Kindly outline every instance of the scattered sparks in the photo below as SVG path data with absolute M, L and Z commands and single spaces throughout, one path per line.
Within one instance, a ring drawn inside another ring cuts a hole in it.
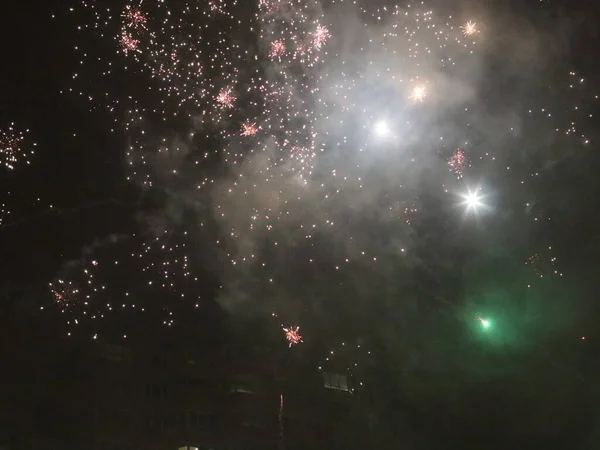
M 121 34 L 120 40 L 120 44 L 121 48 L 126 56 L 129 52 L 138 51 L 139 40 L 135 39 L 127 30 L 123 30 Z
M 72 282 L 66 282 L 62 280 L 58 280 L 54 285 L 50 284 L 50 289 L 53 296 L 55 302 L 62 308 L 63 312 L 67 309 L 74 305 L 79 299 L 79 292 L 74 286 Z
M 144 27 L 147 21 L 145 16 L 138 8 L 127 6 L 124 12 L 124 16 L 127 22 L 127 26 L 134 28 Z
M 463 150 L 458 150 L 449 158 L 448 163 L 451 171 L 460 178 L 462 177 L 463 171 L 465 167 L 467 162 L 465 154 Z
M 6 220 L 8 219 L 10 215 L 10 211 L 5 204 L 0 204 L 0 227 L 5 224 Z
M 415 160 L 402 151 L 395 152 L 400 163 L 384 162 L 387 179 L 399 179 L 398 185 L 381 187 L 377 176 L 372 176 L 366 162 L 382 156 L 381 147 L 408 148 L 406 141 L 388 137 L 423 132 L 424 138 L 444 142 L 444 155 L 464 144 L 436 135 L 436 127 L 424 128 L 418 113 L 436 110 L 436 98 L 447 95 L 424 68 L 441 69 L 448 78 L 454 77 L 453 68 L 472 56 L 474 43 L 462 38 L 479 32 L 474 21 L 460 26 L 450 17 L 439 20 L 434 12 L 424 6 L 379 8 L 354 6 L 365 23 L 386 23 L 386 27 L 369 27 L 369 38 L 345 55 L 338 47 L 344 36 L 332 36 L 327 26 L 327 18 L 318 2 L 259 0 L 255 16 L 238 15 L 234 0 L 212 0 L 201 2 L 158 2 L 143 13 L 141 4 L 129 6 L 116 16 L 93 0 L 86 0 L 83 7 L 91 14 L 94 34 L 106 35 L 120 43 L 112 57 L 99 60 L 105 68 L 94 72 L 103 81 L 72 86 L 94 108 L 104 108 L 119 126 L 125 109 L 125 128 L 130 145 L 127 149 L 128 180 L 143 187 L 155 186 L 176 193 L 180 186 L 192 186 L 202 193 L 190 203 L 201 203 L 207 191 L 215 197 L 214 213 L 224 237 L 213 243 L 226 261 L 267 286 L 283 283 L 275 276 L 298 262 L 289 257 L 290 253 L 307 255 L 301 262 L 342 275 L 350 264 L 367 270 L 390 254 L 403 256 L 411 251 L 402 232 L 422 211 L 403 183 Z M 169 249 L 158 264 L 147 256 L 157 248 L 149 244 L 138 252 L 143 274 L 157 273 L 146 282 L 170 293 L 185 294 L 180 281 L 174 281 L 174 273 L 191 278 L 187 258 L 170 258 L 171 244 L 160 240 Z M 114 294 L 102 296 L 103 288 L 94 263 L 86 265 L 78 296 L 84 312 L 76 320 L 107 317 L 115 311 Z M 128 85 L 114 75 L 123 72 L 133 84 L 140 84 L 148 94 L 112 98 L 107 92 L 86 93 L 98 85 Z M 368 227 L 355 225 L 367 217 L 373 230 L 379 225 L 393 228 L 399 237 L 393 249 L 376 243 L 362 232 Z M 393 104 L 393 96 L 422 103 L 430 88 L 435 94 L 409 117 Z M 341 241 L 347 253 L 326 254 L 313 243 L 318 235 Z M 451 172 L 460 178 L 469 164 L 463 150 L 456 150 L 447 162 Z M 482 206 L 481 197 L 474 191 L 463 196 L 468 210 Z M 298 327 L 283 328 L 291 347 L 302 341 Z M 586 142 L 590 141 L 572 122 L 560 131 Z M 360 198 L 381 198 L 384 215 L 365 202 L 359 209 Z M 224 178 L 207 169 L 223 161 L 230 176 Z M 94 60 L 91 49 L 78 50 L 82 67 Z M 275 252 L 288 266 L 271 267 L 267 256 Z M 352 290 L 346 278 L 329 277 L 341 289 Z M 176 320 L 174 311 L 165 311 L 164 324 L 171 327 Z M 258 38 L 249 45 L 238 37 L 241 30 Z M 174 137 L 171 125 L 174 117 L 183 131 Z M 470 138 L 466 121 L 456 134 Z M 219 143 L 206 145 L 205 136 L 215 137 Z M 74 74 L 73 83 L 84 83 L 84 78 Z M 13 144 L 3 155 L 17 153 Z M 476 164 L 476 148 L 468 154 Z M 134 265 L 129 261 L 119 263 L 119 267 Z M 452 126 L 464 118 L 452 117 Z M 123 301 L 127 308 L 135 309 L 130 301 Z M 457 181 L 446 172 L 449 182 Z M 579 77 L 572 83 L 579 87 Z
M 23 132 L 18 132 L 13 123 L 4 131 L 0 131 L 0 164 L 3 164 L 7 168 L 13 170 L 21 161 L 26 164 L 30 164 L 30 157 L 34 155 L 34 150 L 28 150 L 25 145 L 25 136 Z M 35 143 L 31 146 L 36 147 Z M 30 131 L 27 129 L 26 133 Z
M 271 59 L 277 59 L 285 55 L 286 51 L 286 47 L 283 41 L 279 40 L 272 42 L 271 45 L 270 49 L 269 56 Z

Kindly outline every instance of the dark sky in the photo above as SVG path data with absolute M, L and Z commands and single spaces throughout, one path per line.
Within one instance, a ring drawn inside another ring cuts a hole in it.
M 32 131 L 29 135 L 37 144 L 37 152 L 30 166 L 23 166 L 12 172 L 4 171 L 0 180 L 13 216 L 0 233 L 4 277 L 13 281 L 48 280 L 56 274 L 61 264 L 78 256 L 82 248 L 109 235 L 134 232 L 140 193 L 125 181 L 124 149 L 126 140 L 121 130 L 110 132 L 112 119 L 99 110 L 90 112 L 84 98 L 67 92 L 73 86 L 70 79 L 78 63 L 73 47 L 82 43 L 76 32 L 79 18 L 67 15 L 68 6 L 58 2 L 43 2 L 35 7 L 15 1 L 5 11 L 5 16 L 11 18 L 9 25 L 2 28 L 3 55 L 1 123 L 14 122 Z M 543 243 L 554 239 L 569 264 L 588 279 L 597 246 L 595 210 L 597 159 L 592 156 L 572 155 L 569 159 L 558 162 L 540 185 L 539 198 L 550 202 L 556 213 L 552 227 L 531 232 L 523 237 Z M 560 67 L 547 66 L 534 76 L 548 76 L 548 85 L 555 81 L 553 70 L 564 75 L 563 69 L 572 63 L 591 80 L 596 69 L 589 49 L 594 48 L 598 36 L 591 2 L 550 3 L 545 13 L 540 14 L 539 2 L 514 2 L 499 6 L 479 4 L 478 8 L 492 14 L 498 10 L 498 22 L 519 19 L 538 27 L 538 40 L 544 45 L 545 33 L 554 34 L 556 42 L 548 46 L 562 54 Z M 521 55 L 495 52 L 487 57 L 483 71 L 486 75 L 481 89 L 499 97 L 486 99 L 487 108 L 506 107 L 505 92 L 519 98 L 518 73 L 512 80 L 511 73 L 515 66 L 506 63 Z M 499 39 L 493 45 L 502 46 L 506 42 L 516 48 L 515 44 Z M 127 85 L 112 86 L 117 91 L 126 91 Z M 97 49 L 99 53 L 114 51 L 109 44 L 106 49 Z M 97 81 L 94 73 L 89 76 L 90 85 Z M 473 6 L 465 1 L 461 11 Z M 560 107 L 561 97 L 553 101 Z M 529 89 L 531 84 L 524 84 L 522 89 Z
M 7 26 L 1 29 L 5 63 L 2 78 L 2 107 L 0 117 L 3 123 L 14 122 L 36 132 L 30 133 L 31 141 L 38 143 L 37 152 L 32 164 L 11 172 L 3 172 L 0 178 L 3 192 L 10 192 L 7 203 L 12 204 L 14 222 L 2 230 L 3 273 L 8 279 L 25 281 L 46 279 L 54 274 L 62 261 L 78 255 L 81 247 L 109 234 L 128 230 L 131 215 L 127 187 L 123 181 L 122 137 L 108 132 L 110 124 L 106 115 L 90 113 L 87 105 L 74 95 L 60 93 L 67 91 L 76 61 L 73 49 L 75 42 L 74 22 L 65 19 L 66 5 L 60 2 L 43 2 L 33 8 L 31 4 L 12 2 L 7 7 L 6 16 L 11 18 Z M 51 20 L 52 13 L 57 13 L 59 19 Z

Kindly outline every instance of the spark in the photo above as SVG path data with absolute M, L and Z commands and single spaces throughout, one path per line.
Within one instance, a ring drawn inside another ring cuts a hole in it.
M 295 326 L 297 327 L 283 328 L 283 330 L 285 333 L 286 338 L 289 343 L 289 347 L 291 347 L 300 343 L 303 342 L 302 337 L 299 333 L 299 326 Z
M 286 47 L 283 41 L 279 40 L 272 42 L 271 45 L 269 53 L 269 57 L 272 59 L 277 59 L 285 55 L 286 51 Z
M 121 34 L 120 40 L 120 44 L 121 48 L 125 55 L 132 51 L 138 51 L 138 46 L 140 41 L 134 38 L 128 30 L 123 30 Z
M 5 204 L 0 204 L 0 227 L 5 224 L 6 219 L 9 218 L 11 212 L 7 208 Z
M 62 280 L 58 280 L 55 287 L 50 283 L 50 289 L 54 299 L 54 301 L 62 307 L 63 311 L 67 309 L 72 306 L 78 300 L 78 296 L 79 292 L 74 286 L 72 282 L 66 282 Z
M 322 25 L 318 25 L 313 35 L 313 46 L 316 50 L 320 50 L 330 36 L 328 29 Z
M 469 21 L 461 27 L 463 31 L 464 36 L 470 36 L 478 32 L 478 30 L 475 23 L 471 21 Z
M 481 323 L 484 328 L 489 328 L 490 324 L 491 323 L 487 320 L 478 315 L 475 315 L 476 319 Z
M 13 122 L 5 131 L 0 131 L 0 163 L 10 170 L 15 169 L 16 165 L 22 160 L 27 164 L 30 164 L 30 157 L 34 154 L 34 150 L 27 150 L 25 146 L 25 136 L 23 132 L 18 132 Z M 33 147 L 37 146 L 34 142 Z
M 418 102 L 422 102 L 426 96 L 427 92 L 425 87 L 421 85 L 420 85 L 413 88 L 410 98 Z
M 216 102 L 223 108 L 229 108 L 233 107 L 233 105 L 236 99 L 235 95 L 233 95 L 231 87 L 226 89 L 223 89 L 216 97 Z
M 258 128 L 255 122 L 252 122 L 248 121 L 242 125 L 242 136 L 247 136 L 245 137 L 257 135 L 258 129 Z
M 203 2 L 154 2 L 147 12 L 131 7 L 119 14 L 86 0 L 89 24 L 82 17 L 80 26 L 96 36 L 110 36 L 114 52 L 107 57 L 90 46 L 94 39 L 83 39 L 78 48 L 81 65 L 87 67 L 86 77 L 74 73 L 68 95 L 80 95 L 90 107 L 107 110 L 116 127 L 122 124 L 130 144 L 126 150 L 127 177 L 133 184 L 174 192 L 192 182 L 201 194 L 194 198 L 187 190 L 182 193 L 196 205 L 215 190 L 213 215 L 219 219 L 219 237 L 212 242 L 218 254 L 231 263 L 232 274 L 243 274 L 271 286 L 281 282 L 277 276 L 299 264 L 291 255 L 302 254 L 311 268 L 332 267 L 331 286 L 349 289 L 349 278 L 339 278 L 349 265 L 370 271 L 387 254 L 407 255 L 401 236 L 391 252 L 356 225 L 364 219 L 375 232 L 383 216 L 405 230 L 422 212 L 409 177 L 396 177 L 399 165 L 408 171 L 425 161 L 409 147 L 395 159 L 381 160 L 381 166 L 367 164 L 368 159 L 381 156 L 371 151 L 399 130 L 410 118 L 410 129 L 421 129 L 420 117 L 403 117 L 392 109 L 396 94 L 405 104 L 443 95 L 442 86 L 431 87 L 425 80 L 429 68 L 440 69 L 450 80 L 463 74 L 453 70 L 473 54 L 473 43 L 462 37 L 479 31 L 474 23 L 460 24 L 449 18 L 439 20 L 430 8 L 416 6 L 408 12 L 400 7 L 370 8 L 355 7 L 364 24 L 384 23 L 390 26 L 367 26 L 368 38 L 347 52 L 324 51 L 331 37 L 322 9 L 307 1 L 259 0 L 254 16 L 233 7 L 234 0 L 211 0 Z M 196 275 L 182 254 L 172 257 L 185 238 L 178 236 L 135 247 L 139 257 L 120 261 L 117 267 L 141 272 L 149 288 L 180 297 L 195 290 L 182 287 Z M 127 298 L 100 274 L 114 263 L 98 258 L 100 265 L 86 264 L 86 274 L 72 277 L 81 291 L 75 306 L 67 311 L 80 321 L 108 316 L 118 308 L 113 298 Z M 459 112 L 451 115 L 444 110 L 436 118 L 436 126 L 425 128 L 428 142 L 438 142 L 437 130 L 451 128 L 462 141 L 443 142 L 451 152 L 473 137 L 468 119 Z M 463 150 L 457 150 L 447 161 L 450 171 L 460 177 L 469 163 Z M 339 247 L 352 250 L 327 254 L 317 243 L 316 236 L 327 236 L 344 243 Z M 574 118 L 560 128 L 566 135 L 587 142 Z M 470 191 L 463 197 L 468 211 L 483 206 L 480 195 Z M 393 187 L 372 177 L 373 167 L 386 166 L 385 180 L 402 180 Z M 177 323 L 177 312 L 166 309 L 161 321 L 169 327 Z M 378 96 L 371 86 L 389 86 L 391 96 Z M 99 86 L 124 86 L 124 95 L 112 94 Z M 417 110 L 436 112 L 434 102 L 425 101 Z M 239 39 L 239 31 L 257 36 L 256 43 Z M 355 200 L 376 198 L 384 204 L 368 205 Z M 126 299 L 126 310 L 142 311 L 141 307 Z M 573 73 L 572 86 L 583 88 L 579 76 Z M 385 214 L 370 214 L 369 208 L 381 207 Z M 342 32 L 337 40 L 341 42 L 348 31 L 339 26 Z M 131 83 L 121 83 L 121 75 L 128 76 Z M 224 171 L 210 170 L 222 162 Z M 468 157 L 479 157 L 475 146 Z M 151 225 L 163 232 L 163 222 Z M 306 251 L 294 251 L 306 241 Z M 496 157 L 491 151 L 481 158 Z M 127 88 L 139 83 L 140 90 Z M 375 197 L 369 189 L 380 189 Z M 208 146 L 202 139 L 211 136 Z
M 145 16 L 138 8 L 132 7 L 128 5 L 125 10 L 123 15 L 127 22 L 127 26 L 130 27 L 137 28 L 144 27 L 147 21 Z
M 448 163 L 451 171 L 460 178 L 462 177 L 462 173 L 465 167 L 467 160 L 464 151 L 458 150 L 449 158 Z

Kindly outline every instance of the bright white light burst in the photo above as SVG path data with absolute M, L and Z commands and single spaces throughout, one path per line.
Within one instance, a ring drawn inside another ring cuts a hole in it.
M 480 201 L 482 197 L 476 192 L 478 191 L 472 191 L 468 190 L 470 191 L 466 194 L 462 196 L 465 200 L 463 204 L 467 205 L 467 211 L 474 209 L 472 210 L 474 210 L 483 205 L 484 204 Z
M 384 120 L 377 122 L 374 127 L 374 131 L 377 136 L 380 137 L 385 137 L 389 135 L 390 131 L 388 124 Z

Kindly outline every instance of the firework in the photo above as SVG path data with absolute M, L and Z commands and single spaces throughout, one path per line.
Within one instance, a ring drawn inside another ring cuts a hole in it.
M 449 158 L 448 163 L 451 171 L 460 178 L 467 163 L 467 160 L 463 150 L 458 150 Z
M 126 26 L 137 29 L 142 28 L 146 25 L 147 20 L 145 16 L 140 9 L 131 6 L 127 6 L 124 11 L 123 15 L 126 21 Z
M 299 326 L 295 326 L 297 327 L 283 328 L 283 330 L 285 333 L 286 339 L 289 343 L 289 347 L 291 347 L 300 343 L 303 342 L 302 337 L 299 333 Z
M 138 51 L 139 41 L 132 36 L 133 35 L 126 30 L 123 30 L 120 37 L 120 44 L 121 48 L 126 56 L 129 52 Z
M 34 152 L 33 150 L 27 150 L 25 145 L 26 143 L 25 134 L 16 130 L 14 124 L 12 124 L 4 131 L 0 131 L 0 162 L 7 168 L 13 170 L 19 163 L 23 162 L 30 165 L 30 160 L 29 158 L 33 156 Z M 27 129 L 24 133 L 30 132 Z M 31 146 L 36 147 L 35 143 Z
M 103 34 L 118 41 L 120 51 L 100 61 L 104 70 L 89 71 L 103 82 L 82 84 L 85 77 L 73 77 L 72 92 L 81 92 L 94 108 L 103 107 L 118 124 L 125 110 L 124 128 L 130 143 L 127 152 L 129 181 L 187 199 L 190 205 L 201 205 L 209 195 L 222 236 L 213 242 L 216 254 L 230 264 L 231 278 L 252 277 L 255 286 L 284 289 L 298 265 L 308 265 L 307 276 L 317 278 L 325 271 L 332 291 L 353 295 L 347 267 L 369 273 L 379 264 L 401 264 L 401 257 L 410 253 L 411 222 L 422 210 L 413 194 L 415 186 L 406 180 L 420 157 L 413 147 L 438 149 L 441 140 L 448 155 L 472 137 L 467 114 L 447 117 L 435 102 L 448 94 L 430 73 L 440 70 L 448 80 L 464 82 L 459 66 L 473 55 L 474 44 L 463 37 L 478 32 L 474 22 L 461 26 L 451 18 L 440 18 L 426 6 L 355 9 L 364 24 L 376 23 L 387 26 L 367 26 L 367 37 L 347 53 L 319 2 L 260 0 L 254 16 L 239 13 L 230 0 L 159 2 L 143 14 L 139 6 L 126 8 L 121 16 L 109 13 L 92 0 L 84 2 L 95 34 Z M 162 238 L 136 247 L 139 259 L 119 258 L 119 267 L 135 267 L 145 281 L 135 289 L 158 289 L 175 297 L 190 296 L 185 287 L 195 275 L 188 259 L 175 247 L 186 241 L 179 234 L 168 239 Z M 100 271 L 88 263 L 85 270 L 95 277 L 76 280 L 88 304 L 69 311 L 81 322 L 91 317 L 111 317 L 117 308 L 111 299 L 126 295 L 108 281 L 99 283 Z M 142 85 L 141 93 L 112 98 L 109 93 L 86 91 L 106 85 Z M 558 130 L 566 136 L 589 143 L 575 115 Z M 461 149 L 446 161 L 452 173 L 459 177 L 469 162 Z M 430 89 L 436 93 L 409 115 L 396 105 L 424 101 Z M 394 245 L 369 236 L 381 230 L 394 229 Z M 92 49 L 79 46 L 82 66 L 93 64 Z M 183 317 L 167 307 L 163 324 L 171 326 Z M 283 329 L 291 346 L 298 335 L 297 327 Z M 387 172 L 374 175 L 365 162 L 375 161 Z M 481 204 L 476 194 L 464 196 L 470 209 Z M 437 132 L 451 127 L 461 142 Z M 427 122 L 431 112 L 438 114 L 439 128 Z M 480 159 L 476 148 L 468 148 L 474 165 Z M 394 157 L 384 161 L 384 148 L 394 149 Z M 330 241 L 344 251 L 324 251 Z M 163 222 L 149 226 L 161 230 L 170 228 Z M 113 261 L 100 259 L 99 267 L 110 267 Z M 127 299 L 127 310 L 142 310 Z M 575 89 L 582 85 L 578 77 L 571 82 Z M 530 115 L 550 114 L 541 108 Z M 448 183 L 457 182 L 451 174 L 446 174 Z M 224 171 L 209 170 L 222 163 Z M 116 74 L 123 74 L 130 83 L 124 83 Z M 206 145 L 206 136 L 219 141 Z M 390 139 L 406 133 L 407 139 Z
M 484 328 L 488 328 L 490 326 L 490 322 L 487 320 L 478 315 L 475 315 L 476 320 L 479 321 Z
M 425 87 L 421 85 L 420 85 L 413 88 L 410 98 L 411 99 L 417 102 L 422 102 L 426 96 L 427 92 Z
M 50 284 L 50 291 L 52 295 L 54 300 L 61 308 L 63 312 L 73 306 L 77 302 L 79 301 L 79 291 L 75 287 L 72 282 L 66 282 L 62 280 L 58 280 L 55 284 Z
M 235 95 L 233 95 L 231 87 L 223 90 L 218 94 L 216 98 L 216 102 L 218 103 L 221 108 L 232 108 L 234 103 L 236 99 Z
M 464 36 L 470 36 L 478 32 L 478 30 L 475 23 L 471 21 L 469 21 L 461 27 L 463 31 Z
M 248 121 L 242 125 L 242 133 L 241 131 L 242 136 L 247 136 L 245 137 L 257 135 L 258 129 L 258 128 L 255 122 L 252 122 Z
M 328 29 L 322 25 L 318 25 L 313 35 L 312 42 L 313 47 L 317 50 L 320 50 L 330 36 Z
M 283 41 L 279 40 L 272 42 L 270 47 L 269 56 L 272 59 L 277 59 L 283 56 L 286 52 L 286 47 Z

